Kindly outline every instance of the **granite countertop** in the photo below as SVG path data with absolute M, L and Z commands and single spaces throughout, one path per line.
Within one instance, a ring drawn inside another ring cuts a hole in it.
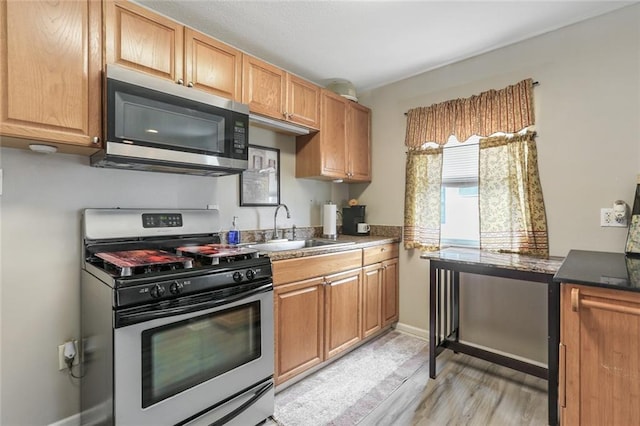
M 571 250 L 553 279 L 558 282 L 587 285 L 614 289 L 640 292 L 640 257 L 630 256 L 620 253 L 576 250 Z
M 420 258 L 431 260 L 453 261 L 464 264 L 477 265 L 529 272 L 534 272 L 550 274 L 555 274 L 562 263 L 563 257 L 541 257 L 508 253 L 502 253 L 470 248 L 449 247 L 438 251 L 428 252 L 423 252 Z
M 273 261 L 311 256 L 338 252 L 364 248 L 379 245 L 390 243 L 397 243 L 401 241 L 400 237 L 388 236 L 361 236 L 339 235 L 336 241 L 339 243 L 353 243 L 351 244 L 345 244 L 327 245 L 315 247 L 311 247 L 292 250 L 288 250 L 269 252 L 262 252 L 261 255 L 267 256 Z

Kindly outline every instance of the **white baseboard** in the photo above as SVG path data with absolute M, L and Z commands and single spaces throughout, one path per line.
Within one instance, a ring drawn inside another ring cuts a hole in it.
M 50 424 L 49 426 L 80 426 L 81 422 L 81 415 L 82 414 L 78 413 Z
M 411 326 L 403 323 L 398 322 L 395 326 L 395 329 L 398 331 L 413 335 L 414 336 L 429 341 L 429 335 L 427 330 L 416 327 Z

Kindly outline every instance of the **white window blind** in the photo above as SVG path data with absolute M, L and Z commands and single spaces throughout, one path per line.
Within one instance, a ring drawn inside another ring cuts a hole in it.
M 444 149 L 443 155 L 442 184 L 460 184 L 464 183 L 477 182 L 478 178 L 478 168 L 479 146 L 477 142 L 469 141 L 465 143 L 447 144 Z

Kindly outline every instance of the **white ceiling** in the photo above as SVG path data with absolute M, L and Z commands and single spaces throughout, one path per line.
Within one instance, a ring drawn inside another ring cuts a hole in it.
M 636 2 L 600 1 L 344 1 L 313 0 L 309 1 L 279 0 L 244 1 L 238 0 L 136 0 L 141 4 L 277 66 L 323 86 L 335 78 L 351 80 L 358 92 L 375 88 L 458 61 L 617 9 Z

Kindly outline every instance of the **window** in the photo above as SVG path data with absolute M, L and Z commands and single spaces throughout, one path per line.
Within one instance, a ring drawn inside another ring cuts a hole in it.
M 478 195 L 478 167 L 479 141 L 480 137 L 474 136 L 462 143 L 457 140 L 455 136 L 451 136 L 443 150 L 442 182 L 441 191 L 441 245 L 449 245 L 475 247 L 479 247 L 479 218 Z

